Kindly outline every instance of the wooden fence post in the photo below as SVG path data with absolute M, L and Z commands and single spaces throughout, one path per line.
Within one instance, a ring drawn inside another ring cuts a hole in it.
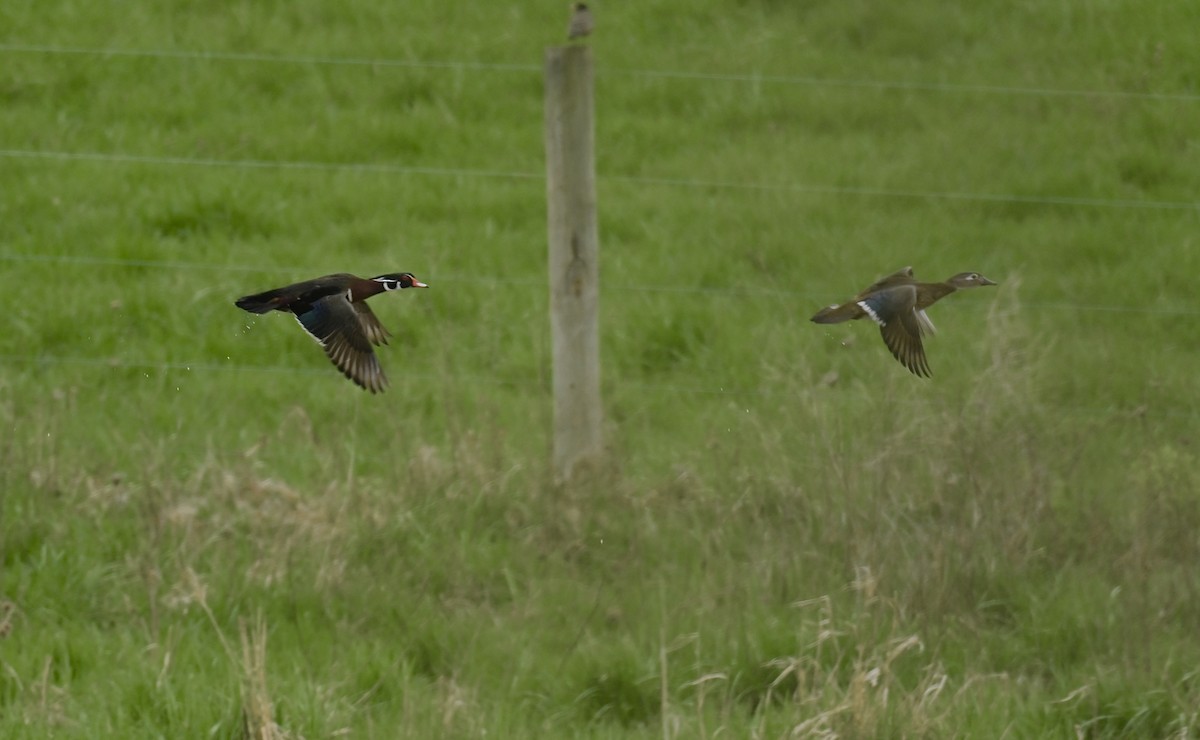
M 579 464 L 597 461 L 603 452 L 598 329 L 599 255 L 594 168 L 593 70 L 591 50 L 586 44 L 547 48 L 545 63 L 545 135 L 547 178 L 549 269 L 554 395 L 553 464 L 559 481 L 569 481 Z

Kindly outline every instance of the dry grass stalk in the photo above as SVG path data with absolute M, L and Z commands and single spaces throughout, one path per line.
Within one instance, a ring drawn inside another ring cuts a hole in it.
M 251 740 L 281 740 L 287 736 L 274 720 L 274 707 L 267 688 L 266 659 L 267 631 L 263 617 L 259 613 L 250 629 L 243 621 L 240 625 L 241 647 L 243 736 Z

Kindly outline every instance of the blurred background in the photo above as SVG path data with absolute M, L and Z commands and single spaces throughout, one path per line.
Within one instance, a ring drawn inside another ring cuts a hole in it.
M 970 4 L 744 0 L 592 2 L 606 461 L 575 487 L 554 486 L 549 465 L 551 415 L 542 70 L 544 48 L 565 42 L 569 3 L 179 1 L 156 4 L 15 0 L 0 6 L 0 282 L 8 324 L 0 339 L 0 647 L 0 728 L 23 736 L 482 737 L 994 737 L 999 736 L 1192 737 L 1200 726 L 1200 503 L 1197 203 L 1200 180 L 1198 11 L 1185 3 Z M 234 298 L 329 273 L 413 272 L 432 289 L 380 295 L 371 305 L 394 339 L 377 352 L 392 387 L 375 397 L 345 381 L 287 315 L 252 316 L 233 307 Z M 915 378 L 891 358 L 872 324 L 812 325 L 809 316 L 907 264 L 925 281 L 978 270 L 1000 286 L 949 297 L 929 311 L 940 332 L 925 343 L 933 378 Z

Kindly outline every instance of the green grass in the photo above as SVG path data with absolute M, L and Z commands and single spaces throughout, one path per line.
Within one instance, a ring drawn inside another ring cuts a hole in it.
M 987 4 L 733 1 L 600 4 L 595 38 L 607 460 L 574 488 L 552 485 L 540 58 L 565 30 L 567 3 L 182 2 L 153 7 L 21 0 L 0 8 L 0 289 L 7 298 L 0 381 L 0 735 L 19 737 L 1193 737 L 1200 731 L 1200 486 L 1196 208 L 1200 182 L 1195 15 L 1185 4 Z M 289 318 L 240 313 L 233 298 L 287 282 L 345 269 L 365 275 L 411 269 L 434 289 L 379 297 L 372 305 L 396 338 L 380 353 L 393 387 L 372 398 L 341 378 Z M 929 382 L 908 375 L 866 325 L 813 326 L 808 315 L 909 263 L 926 279 L 975 269 L 1002 283 L 937 305 Z M 72 50 L 203 52 L 215 57 L 77 53 Z

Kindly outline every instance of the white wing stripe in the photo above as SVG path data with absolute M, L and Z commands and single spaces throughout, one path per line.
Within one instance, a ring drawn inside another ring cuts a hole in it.
M 864 301 L 858 301 L 857 305 L 861 307 L 870 317 L 874 321 L 881 326 L 886 326 L 886 322 L 882 320 L 872 307 Z

